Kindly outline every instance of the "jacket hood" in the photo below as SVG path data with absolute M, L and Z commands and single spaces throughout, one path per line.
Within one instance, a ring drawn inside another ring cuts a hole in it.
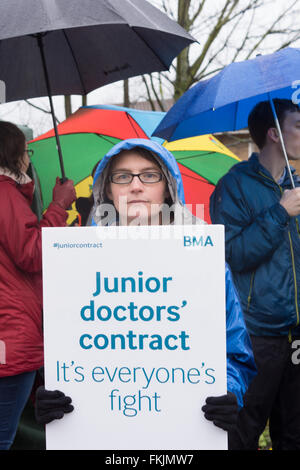
M 138 147 L 148 150 L 157 161 L 166 179 L 172 203 L 184 213 L 184 218 L 191 218 L 190 224 L 205 223 L 197 218 L 198 222 L 193 221 L 194 217 L 184 206 L 185 202 L 183 184 L 179 168 L 175 158 L 167 149 L 156 142 L 148 139 L 137 139 L 128 139 L 120 142 L 116 145 L 103 157 L 96 170 L 94 177 L 93 188 L 94 206 L 92 212 L 92 225 L 102 225 L 100 215 L 101 211 L 96 211 L 102 205 L 109 202 L 105 194 L 105 188 L 109 171 L 111 159 L 116 155 L 125 150 L 131 150 Z

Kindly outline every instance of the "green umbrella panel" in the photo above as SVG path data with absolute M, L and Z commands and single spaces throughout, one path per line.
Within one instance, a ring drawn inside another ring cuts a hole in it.
M 206 179 L 210 184 L 216 185 L 220 178 L 229 171 L 232 166 L 238 162 L 230 156 L 223 153 L 206 151 L 180 151 L 172 150 L 172 152 L 178 162 L 187 168 Z
M 102 159 L 109 149 L 120 141 L 120 139 L 96 134 L 82 133 L 61 135 L 60 137 L 64 160 L 65 167 L 68 178 L 73 180 L 75 186 L 83 180 L 90 175 L 96 163 Z M 34 154 L 31 159 L 34 166 L 39 177 L 42 195 L 44 209 L 47 208 L 52 199 L 52 191 L 56 178 L 60 173 L 59 161 L 57 155 L 56 141 L 54 137 L 50 137 L 42 140 L 37 140 L 29 143 L 29 148 L 34 149 Z

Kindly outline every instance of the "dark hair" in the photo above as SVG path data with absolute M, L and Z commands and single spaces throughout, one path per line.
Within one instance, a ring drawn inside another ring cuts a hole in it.
M 20 177 L 21 173 L 20 169 L 22 164 L 22 159 L 25 151 L 26 145 L 25 135 L 23 133 L 17 126 L 12 123 L 4 121 L 0 121 L 0 167 L 7 169 L 18 177 Z
M 269 101 L 264 101 L 258 103 L 252 110 L 248 118 L 248 126 L 250 134 L 252 139 L 259 149 L 262 149 L 265 144 L 266 140 L 267 133 L 269 129 L 276 126 L 271 106 Z M 285 99 L 274 99 L 273 101 L 275 109 L 278 119 L 281 129 L 287 112 L 300 112 L 298 105 L 294 104 L 291 100 Z

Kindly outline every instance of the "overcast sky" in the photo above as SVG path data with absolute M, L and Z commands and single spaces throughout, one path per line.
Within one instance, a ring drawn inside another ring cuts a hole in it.
M 14 102 L 0 105 L 0 119 L 14 122 L 17 124 L 27 125 L 33 129 L 34 137 L 45 132 L 53 127 L 51 116 L 47 114 L 37 110 L 23 102 Z M 88 105 L 105 104 L 121 104 L 123 101 L 123 81 L 118 83 L 110 84 L 92 92 L 88 96 Z M 270 24 L 272 16 L 276 15 L 280 9 L 284 6 L 283 0 L 273 0 L 272 2 L 265 0 L 266 8 L 266 17 Z M 130 87 L 131 99 L 138 100 L 145 91 L 139 85 L 137 77 L 130 80 Z M 65 117 L 63 97 L 54 97 L 54 104 L 57 117 L 61 122 Z M 49 109 L 49 99 L 46 97 L 29 100 L 33 103 L 45 109 Z M 81 104 L 81 97 L 76 96 L 72 96 L 72 108 L 74 112 Z M 216 8 L 221 0 L 216 0 L 213 2 L 206 2 L 211 9 Z M 273 35 L 272 42 L 266 45 L 271 49 L 276 48 Z M 147 0 L 155 5 L 159 5 L 160 0 Z M 193 47 L 194 53 L 197 54 L 197 48 L 201 47 L 196 43 Z M 174 6 L 178 3 L 174 0 L 169 0 L 170 2 L 174 1 Z M 265 21 L 260 15 L 260 20 Z M 297 42 L 296 46 L 300 46 Z

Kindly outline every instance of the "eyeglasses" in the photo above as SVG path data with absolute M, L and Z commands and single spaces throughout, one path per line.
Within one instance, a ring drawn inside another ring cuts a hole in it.
M 124 172 L 118 172 L 112 173 L 109 177 L 110 182 L 117 184 L 130 184 L 133 180 L 134 177 L 138 177 L 141 182 L 145 184 L 150 184 L 157 183 L 162 180 L 163 176 L 162 173 L 153 171 L 147 171 L 137 174 L 128 173 Z
M 30 149 L 25 149 L 25 151 L 28 155 L 30 159 L 33 155 L 34 153 L 34 150 Z

